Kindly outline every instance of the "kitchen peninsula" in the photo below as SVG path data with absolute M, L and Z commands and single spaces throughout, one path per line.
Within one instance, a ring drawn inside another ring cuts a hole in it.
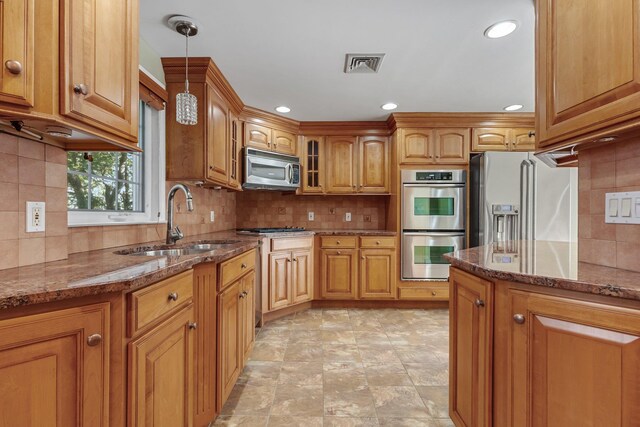
M 456 425 L 477 426 L 585 426 L 589 425 L 632 426 L 640 417 L 640 390 L 637 385 L 640 369 L 640 273 L 579 262 L 576 243 L 537 241 L 517 241 L 489 245 L 455 252 L 444 256 L 451 262 L 450 414 Z

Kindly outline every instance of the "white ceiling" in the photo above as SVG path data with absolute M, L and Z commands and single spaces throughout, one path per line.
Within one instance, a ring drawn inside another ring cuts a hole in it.
M 534 8 L 532 0 L 182 0 L 141 0 L 140 12 L 141 36 L 162 56 L 184 56 L 184 38 L 165 26 L 167 17 L 174 14 L 184 14 L 195 18 L 200 25 L 200 32 L 190 43 L 191 56 L 212 56 L 245 104 L 272 112 L 277 105 L 287 105 L 293 109 L 287 116 L 299 120 L 383 120 L 389 115 L 379 107 L 390 100 L 399 105 L 398 112 L 495 112 L 510 104 L 524 104 L 524 111 L 534 111 Z M 379 74 L 345 74 L 343 70 L 345 53 L 386 53 Z M 518 31 L 504 38 L 491 40 L 482 35 L 490 24 L 506 19 L 516 19 L 520 24 Z

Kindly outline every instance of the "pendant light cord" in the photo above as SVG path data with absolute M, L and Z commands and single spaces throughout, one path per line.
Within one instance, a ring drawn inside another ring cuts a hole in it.
M 189 48 L 189 37 L 191 30 L 191 28 L 187 26 L 186 33 L 185 32 L 186 40 L 186 53 L 185 62 L 186 66 L 185 77 L 185 92 L 189 94 L 189 89 L 188 70 Z

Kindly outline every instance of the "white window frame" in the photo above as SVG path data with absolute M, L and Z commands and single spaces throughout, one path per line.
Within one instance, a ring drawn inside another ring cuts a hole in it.
M 144 176 L 142 185 L 144 196 L 143 204 L 144 212 L 112 212 L 72 210 L 68 211 L 68 227 L 123 225 L 144 224 L 153 224 L 166 222 L 165 193 L 166 172 L 165 167 L 166 115 L 165 110 L 156 110 L 151 107 L 144 109 L 145 134 L 144 139 Z

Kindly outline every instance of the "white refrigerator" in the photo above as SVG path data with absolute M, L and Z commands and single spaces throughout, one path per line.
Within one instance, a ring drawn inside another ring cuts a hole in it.
M 577 168 L 552 168 L 536 158 L 532 153 L 492 152 L 475 156 L 471 159 L 469 184 L 470 188 L 470 247 L 515 240 L 540 240 L 577 242 L 578 183 Z

